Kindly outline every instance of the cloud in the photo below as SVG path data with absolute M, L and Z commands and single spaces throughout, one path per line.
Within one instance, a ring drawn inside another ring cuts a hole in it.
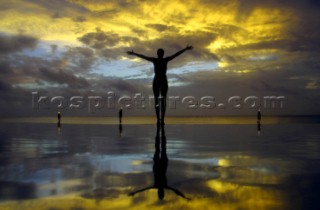
M 11 89 L 11 86 L 7 84 L 3 81 L 0 80 L 0 91 L 7 91 Z
M 198 95 L 212 91 L 222 97 L 231 94 L 270 93 L 287 94 L 291 97 L 303 97 L 306 101 L 318 97 L 319 75 L 320 23 L 319 2 L 312 0 L 304 1 L 296 0 L 285 2 L 273 0 L 262 1 L 246 0 L 237 0 L 223 1 L 219 0 L 183 1 L 143 1 L 61 0 L 57 2 L 33 0 L 23 1 L 0 2 L 1 17 L 0 28 L 0 87 L 2 94 L 6 93 L 7 99 L 18 106 L 18 99 L 8 95 L 16 92 L 19 97 L 31 90 L 40 89 L 49 93 L 67 95 L 89 93 L 93 90 L 100 93 L 108 89 L 127 94 L 137 91 L 145 91 L 152 94 L 150 86 L 153 73 L 152 65 L 127 55 L 125 51 L 132 50 L 150 56 L 156 57 L 157 48 L 165 48 L 165 55 L 171 55 L 189 44 L 194 46 L 193 50 L 185 53 L 170 63 L 168 74 L 171 84 L 184 83 L 181 87 L 170 86 L 170 91 L 178 93 L 190 93 Z M 134 70 L 130 77 L 123 72 Z M 197 62 L 204 65 L 192 65 Z M 303 110 L 309 112 L 315 109 Z M 109 74 L 102 74 L 107 70 Z
M 144 2 L 140 0 L 126 1 L 128 0 L 110 0 L 106 2 L 107 1 L 101 0 L 96 0 L 92 1 L 84 0 L 70 0 L 67 2 L 69 2 L 80 7 L 87 9 L 88 11 L 95 12 L 99 12 L 108 11 L 115 8 L 118 8 L 122 10 L 126 10 L 131 11 L 133 7 L 134 8 L 141 6 L 141 2 Z
M 24 49 L 31 48 L 35 48 L 38 42 L 38 39 L 35 38 L 30 36 L 24 35 L 15 35 L 11 36 L 3 34 L 0 33 L 0 54 L 4 54 L 9 53 L 18 52 Z
M 295 90 L 289 87 L 289 88 L 284 85 L 278 85 L 270 84 L 269 82 L 263 81 L 258 81 L 260 82 L 256 82 L 251 85 L 251 89 L 255 90 L 257 92 L 273 92 L 279 94 L 279 93 L 284 94 L 291 94 L 295 95 L 298 93 Z
M 72 64 L 72 66 L 69 65 L 69 69 L 76 73 L 87 72 L 89 72 L 91 69 L 95 64 L 98 59 L 96 53 L 93 49 L 86 47 L 67 47 L 67 49 L 64 53 L 62 59 L 69 63 L 70 64 Z
M 162 24 L 146 24 L 145 26 L 153 29 L 159 32 L 169 31 L 173 31 L 177 32 L 178 30 L 173 26 L 169 26 Z
M 209 51 L 206 47 L 210 42 L 214 41 L 216 37 L 216 33 L 204 32 L 200 31 L 188 34 L 187 35 L 171 34 L 152 40 L 141 40 L 134 37 L 122 36 L 118 34 L 107 32 L 97 29 L 96 32 L 91 32 L 79 38 L 80 41 L 86 45 L 98 51 L 100 55 L 107 59 L 118 59 L 119 57 L 128 56 L 124 53 L 132 48 L 137 52 L 149 54 L 149 56 L 155 55 L 156 50 L 159 48 L 164 48 L 172 54 L 179 50 L 183 49 L 187 44 L 191 44 L 195 46 L 195 50 L 188 53 L 197 59 L 216 60 L 220 59 L 215 54 Z M 189 57 L 185 59 L 191 59 Z M 131 47 L 126 47 L 129 45 Z
M 2 57 L 1 59 L 0 57 L 0 75 L 5 75 L 10 74 L 10 62 L 6 59 Z
M 0 59 L 1 76 L 0 79 L 13 86 L 33 88 L 44 86 L 49 83 L 52 84 L 65 84 L 72 88 L 88 88 L 90 85 L 85 78 L 81 76 L 82 72 L 88 72 L 95 61 L 94 55 L 91 49 L 75 47 L 71 49 L 69 48 L 65 54 L 58 57 L 50 52 L 46 58 L 30 56 L 23 54 L 16 54 L 2 55 Z
M 115 91 L 120 94 L 125 93 L 133 93 L 143 91 L 144 89 L 143 85 L 129 81 L 119 78 L 111 78 L 103 77 L 98 80 L 96 80 L 96 87 L 99 88 L 100 91 L 107 91 L 105 90 L 111 91 Z
M 175 53 L 180 50 L 184 48 L 189 44 L 194 46 L 194 49 L 177 59 L 179 61 L 173 61 L 172 67 L 180 65 L 188 61 L 199 60 L 204 60 L 215 61 L 219 60 L 217 55 L 209 51 L 206 47 L 208 44 L 216 39 L 216 34 L 208 32 L 199 31 L 197 32 L 193 32 L 186 35 L 172 34 L 161 37 L 157 39 L 152 40 L 135 42 L 130 48 L 127 47 L 125 51 L 133 49 L 136 52 L 147 55 L 152 57 L 156 57 L 156 52 L 158 48 L 163 48 L 165 51 L 165 57 Z
M 48 69 L 42 68 L 41 67 L 40 72 L 44 78 L 45 78 L 49 81 L 54 82 L 61 84 L 65 84 L 69 86 L 71 88 L 85 88 L 89 87 L 90 84 L 85 79 L 81 77 L 77 77 L 69 73 L 62 71 L 64 70 L 54 71 Z
M 94 49 L 101 50 L 107 48 L 112 48 L 120 44 L 132 44 L 136 41 L 138 41 L 138 39 L 133 37 L 123 36 L 113 32 L 107 32 L 102 30 L 96 27 L 96 31 L 85 34 L 77 39 L 82 42 L 84 44 Z
M 232 48 L 232 50 L 257 50 L 272 49 L 285 50 L 294 52 L 295 51 L 300 51 L 298 52 L 305 51 L 310 51 L 308 52 L 316 51 L 320 51 L 319 47 L 320 45 L 320 40 L 318 39 L 307 39 L 303 37 L 297 37 L 293 40 L 287 40 L 285 39 L 281 40 L 263 41 L 258 43 L 254 43 L 245 45 L 240 45 L 236 47 Z
M 88 33 L 78 39 L 81 41 L 81 42 L 95 49 L 100 49 L 108 47 L 113 47 L 119 43 L 120 42 L 119 37 L 120 36 L 114 33 L 108 33 L 104 32 L 99 29 L 97 29 L 96 32 L 94 32 Z

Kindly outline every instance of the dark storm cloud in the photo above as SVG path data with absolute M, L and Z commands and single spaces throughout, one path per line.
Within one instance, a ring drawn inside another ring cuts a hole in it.
M 55 53 L 58 48 L 58 45 L 52 44 L 51 46 L 50 44 L 51 52 L 51 53 Z
M 216 34 L 216 36 L 219 36 L 230 40 L 238 44 L 236 40 L 240 38 L 238 37 L 244 38 L 248 38 L 248 34 L 249 32 L 245 29 L 238 26 L 227 24 L 211 24 L 204 28 Z
M 73 18 L 76 15 L 80 14 L 84 15 L 89 13 L 89 11 L 85 8 L 80 5 L 74 4 L 73 5 L 72 1 L 64 0 L 46 1 L 32 0 L 27 0 L 27 1 L 35 4 L 40 6 L 45 9 L 46 9 L 53 19 L 58 18 L 69 17 Z M 73 19 L 77 22 L 77 18 Z
M 13 36 L 5 35 L 0 33 L 0 54 L 3 54 L 17 52 L 27 48 L 35 48 L 38 42 L 39 41 L 35 38 L 30 36 L 24 35 L 11 35 Z
M 260 8 L 276 8 L 280 10 L 285 10 L 290 9 L 294 11 L 296 16 L 304 16 L 308 15 L 308 12 L 310 15 L 310 11 L 315 12 L 318 8 L 319 10 L 319 1 L 317 0 L 305 0 L 307 1 L 299 0 L 284 1 L 272 0 L 261 1 L 253 0 L 237 0 L 238 4 L 238 9 L 237 7 L 238 12 L 236 17 L 238 21 L 243 21 L 247 19 L 252 13 L 255 9 Z
M 107 48 L 113 47 L 119 44 L 120 43 L 127 43 L 132 44 L 139 39 L 125 36 L 121 36 L 118 34 L 111 32 L 106 32 L 98 28 L 97 28 L 95 32 L 91 32 L 84 35 L 78 38 L 79 41 L 90 47 L 94 49 L 101 50 Z
M 139 7 L 144 0 L 129 0 L 131 1 L 125 0 L 108 0 L 107 2 L 104 0 L 93 0 L 95 1 L 89 0 L 71 0 L 69 2 L 75 5 L 79 5 L 79 6 L 87 9 L 92 12 L 105 12 L 110 10 L 109 8 L 111 4 L 113 8 L 118 8 L 119 10 L 132 11 L 132 8 L 136 8 Z
M 40 71 L 43 77 L 47 79 L 47 81 L 51 81 L 55 83 L 61 84 L 65 84 L 72 88 L 85 88 L 89 87 L 89 83 L 85 79 L 81 77 L 77 77 L 73 75 L 62 70 L 57 71 L 49 70 L 50 69 L 41 68 Z
M 177 31 L 177 29 L 173 26 L 169 26 L 162 24 L 146 24 L 145 26 L 153 29 L 159 32 L 163 32 L 168 30 L 171 31 Z
M 3 102 L 0 106 L 1 111 L 1 116 L 12 116 L 47 115 L 55 111 L 55 109 L 51 110 L 35 112 L 32 110 L 31 103 L 31 91 L 39 91 L 40 95 L 52 96 L 62 96 L 66 98 L 69 98 L 73 96 L 87 96 L 94 95 L 105 96 L 108 91 L 114 91 L 119 96 L 125 94 L 130 95 L 134 92 L 138 92 L 144 89 L 144 83 L 140 84 L 118 78 L 108 78 L 101 75 L 90 74 L 87 72 L 84 77 L 74 74 L 74 69 L 65 65 L 64 57 L 62 55 L 61 60 L 47 60 L 40 58 L 18 55 L 12 55 L 10 60 L 8 56 L 7 63 L 0 65 L 7 70 L 0 72 L 4 73 L 0 77 L 0 96 Z M 82 113 L 78 112 L 75 114 L 88 114 L 86 110 L 81 110 Z M 19 62 L 14 61 L 19 60 Z
M 277 94 L 281 93 L 282 94 L 288 95 L 289 94 L 293 95 L 297 95 L 296 87 L 293 88 L 283 84 L 274 84 L 275 80 L 270 83 L 266 81 L 262 81 L 256 82 L 252 81 L 254 82 L 250 85 L 251 89 L 257 92 L 273 92 Z M 282 83 L 284 83 L 283 80 Z
M 143 88 L 143 86 L 133 82 L 119 78 L 114 78 L 102 77 L 100 76 L 99 80 L 96 80 L 95 83 L 96 87 L 99 88 L 100 92 L 102 90 L 109 90 L 116 91 L 119 93 L 132 93 L 141 91 Z
M 121 56 L 126 55 L 125 52 L 132 49 L 137 52 L 144 53 L 150 56 L 155 56 L 157 48 L 163 48 L 167 51 L 172 54 L 179 50 L 183 49 L 187 44 L 193 45 L 197 48 L 194 50 L 189 52 L 189 54 L 198 59 L 213 60 L 218 60 L 219 58 L 214 54 L 209 51 L 206 47 L 208 44 L 216 39 L 217 35 L 216 33 L 206 32 L 201 31 L 195 32 L 190 33 L 186 35 L 170 34 L 157 39 L 145 41 L 140 40 L 134 37 L 122 36 L 118 34 L 107 32 L 97 29 L 97 31 L 95 32 L 88 33 L 78 39 L 81 41 L 81 42 L 90 47 L 99 51 L 101 55 L 107 59 L 115 59 Z M 130 45 L 130 47 L 113 47 L 121 43 L 122 44 Z
M 171 87 L 169 86 L 168 96 L 194 96 L 198 99 L 202 96 L 213 96 L 215 99 L 216 106 L 220 103 L 227 104 L 229 97 L 236 96 L 240 96 L 243 100 L 249 96 L 255 96 L 261 99 L 265 96 L 285 96 L 288 101 L 288 109 L 262 110 L 266 114 L 277 114 L 281 115 L 286 114 L 318 113 L 319 102 L 315 101 L 316 94 L 304 90 L 305 81 L 301 80 L 294 81 L 287 78 L 290 75 L 295 75 L 295 73 L 288 74 L 284 74 L 281 72 L 265 73 L 267 72 L 257 72 L 252 74 L 240 75 L 236 73 L 232 74 L 220 71 L 203 71 L 180 76 L 180 79 L 184 82 L 191 82 L 192 86 Z M 255 114 L 255 109 L 233 109 L 229 107 L 225 109 L 216 108 L 209 110 L 195 110 L 195 114 L 212 114 L 223 115 L 227 114 L 246 115 Z M 175 110 L 175 114 L 183 114 L 186 110 Z M 304 108 L 302 107 L 308 107 L 308 111 Z M 169 78 L 173 78 L 171 74 Z M 167 113 L 171 113 L 169 109 Z
M 123 48 L 119 48 L 109 49 L 105 48 L 105 49 L 100 50 L 97 52 L 99 56 L 103 58 L 105 60 L 109 61 L 116 60 L 123 56 L 125 53 L 124 49 Z
M 80 22 L 81 23 L 86 21 L 86 18 L 83 16 L 78 16 L 73 19 L 75 22 Z
M 0 104 L 1 116 L 17 116 L 30 115 L 31 108 L 30 106 L 31 100 L 30 102 L 31 93 L 28 91 L 24 89 L 20 88 L 9 88 L 7 87 L 6 89 L 2 91 L 0 90 L 1 103 Z M 3 84 L 0 80 L 0 87 Z
M 6 81 L 1 81 L 0 79 L 0 91 L 9 91 L 11 88 L 12 87 L 8 84 L 4 82 Z
M 144 85 L 140 85 L 129 81 L 118 78 L 108 78 L 101 75 L 96 75 L 89 73 L 90 69 L 94 66 L 97 60 L 96 50 L 86 47 L 70 47 L 69 45 L 64 53 L 58 56 L 51 53 L 46 58 L 29 56 L 25 54 L 3 54 L 0 58 L 0 95 L 4 102 L 0 107 L 3 110 L 7 110 L 0 115 L 23 115 L 46 114 L 44 113 L 33 113 L 30 106 L 31 94 L 32 91 L 39 91 L 44 95 L 48 95 L 52 96 L 59 95 L 69 97 L 76 95 L 104 95 L 108 90 L 112 90 L 120 95 L 125 94 L 130 94 L 134 91 L 142 90 Z M 51 49 L 55 52 L 57 47 L 54 45 Z M 91 89 L 95 90 L 93 93 Z
M 80 41 L 88 46 L 89 46 L 95 49 L 102 49 L 108 47 L 112 47 L 116 45 L 120 42 L 120 36 L 117 34 L 111 32 L 109 33 L 103 31 L 99 29 L 97 29 L 96 32 L 94 32 L 88 33 L 83 36 L 79 38 L 79 42 Z
M 156 52 L 158 48 L 163 48 L 165 51 L 165 57 L 175 53 L 180 50 L 186 47 L 187 44 L 195 46 L 194 50 L 190 51 L 173 63 L 178 66 L 187 61 L 198 60 L 204 60 L 215 61 L 219 60 L 218 56 L 208 50 L 206 47 L 210 42 L 216 39 L 216 33 L 211 33 L 199 31 L 200 32 L 194 32 L 187 35 L 169 35 L 153 40 L 136 42 L 129 48 L 124 49 L 124 51 L 130 50 L 132 49 L 136 52 L 144 54 L 152 57 L 156 57 Z
M 70 69 L 72 68 L 74 72 L 88 72 L 95 64 L 98 58 L 95 52 L 96 51 L 92 49 L 87 47 L 68 47 L 67 46 L 66 51 L 63 55 L 63 59 L 73 64 L 73 67 L 70 67 Z
M 293 63 L 276 68 L 270 64 L 270 68 L 257 66 L 253 73 L 249 73 L 243 75 L 235 73 L 232 74 L 221 71 L 213 72 L 199 72 L 186 75 L 185 81 L 189 81 L 193 83 L 193 88 L 204 91 L 212 90 L 216 93 L 223 93 L 224 96 L 239 95 L 256 95 L 260 96 L 267 95 L 281 95 L 285 96 L 291 100 L 291 108 L 303 107 L 303 105 L 310 105 L 305 100 L 309 102 L 313 100 L 316 95 L 316 88 L 313 92 L 305 90 L 308 86 L 309 78 L 320 78 L 320 76 L 315 67 L 311 68 L 306 68 L 302 61 L 298 61 L 297 63 Z M 317 112 L 316 106 L 312 105 L 309 111 L 312 112 Z M 303 112 L 307 110 L 296 110 L 296 112 Z
M 95 58 L 92 49 L 86 48 L 77 47 L 73 48 L 68 48 L 68 52 L 60 57 L 56 57 L 49 59 L 45 59 L 41 57 L 35 57 L 22 54 L 6 54 L 1 56 L 0 61 L 0 66 L 1 70 L 0 77 L 0 81 L 6 81 L 7 84 L 17 86 L 23 86 L 27 85 L 34 88 L 45 85 L 46 83 L 53 84 L 65 84 L 72 88 L 89 88 L 90 85 L 83 76 L 79 76 L 84 72 L 88 72 L 95 61 Z
M 0 57 L 0 73 L 1 77 L 3 75 L 10 74 L 10 61 L 9 63 L 7 59 L 2 57 L 1 59 Z
M 270 49 L 274 49 L 285 50 L 294 52 L 295 51 L 309 51 L 311 52 L 316 51 L 320 52 L 320 40 L 315 38 L 311 38 L 297 37 L 295 39 L 291 40 L 280 40 L 264 41 L 257 43 L 242 45 L 232 48 L 232 50 L 257 50 Z

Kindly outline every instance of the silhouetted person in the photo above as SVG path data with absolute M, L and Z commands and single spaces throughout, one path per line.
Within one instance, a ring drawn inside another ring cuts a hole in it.
M 158 198 L 162 201 L 165 196 L 165 189 L 171 190 L 177 194 L 177 195 L 182 197 L 185 199 L 190 200 L 190 199 L 186 197 L 183 193 L 176 189 L 172 187 L 168 186 L 167 181 L 166 173 L 168 165 L 168 159 L 166 151 L 166 138 L 165 134 L 164 127 L 162 127 L 161 146 L 160 148 L 160 127 L 158 124 L 157 129 L 157 133 L 155 139 L 155 151 L 153 159 L 154 164 L 153 165 L 154 183 L 152 186 L 144 188 L 141 189 L 130 193 L 128 194 L 131 196 L 135 195 L 137 193 L 145 191 L 145 190 L 156 189 L 158 190 Z
M 166 57 L 164 57 L 164 50 L 160 48 L 157 51 L 158 58 L 153 57 L 149 57 L 141 54 L 136 53 L 133 51 L 134 50 L 126 52 L 130 55 L 134 55 L 141 58 L 151 62 L 154 64 L 154 70 L 155 74 L 153 82 L 153 90 L 155 101 L 155 107 L 157 119 L 157 123 L 160 124 L 160 106 L 161 108 L 161 123 L 164 124 L 164 120 L 166 108 L 166 99 L 168 88 L 168 83 L 166 74 L 168 62 L 180 55 L 187 50 L 190 50 L 194 48 L 191 46 L 187 46 L 187 47 L 170 56 Z M 159 101 L 159 97 L 160 99 L 160 104 Z M 161 98 L 160 96 L 161 93 Z
M 261 119 L 261 113 L 260 109 L 258 109 L 257 116 L 257 120 L 260 121 Z
M 59 112 L 57 114 L 58 122 L 60 125 L 61 119 L 61 113 Z
M 261 122 L 260 124 L 261 120 L 261 114 L 260 107 L 257 112 L 257 132 L 260 137 L 261 126 Z
M 119 122 L 121 125 L 122 121 L 123 112 L 122 108 L 120 108 L 119 113 Z

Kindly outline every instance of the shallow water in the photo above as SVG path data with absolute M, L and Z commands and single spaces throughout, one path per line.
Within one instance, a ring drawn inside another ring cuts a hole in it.
M 123 125 L 121 129 L 118 125 L 106 125 L 64 124 L 58 129 L 56 124 L 10 123 L 0 123 L 0 209 L 148 209 L 152 208 L 163 209 L 319 209 L 320 181 L 320 124 L 270 124 L 261 126 L 261 131 L 257 132 L 257 125 L 167 125 L 162 129 L 154 125 Z M 163 188 L 164 193 L 162 201 L 157 193 Z

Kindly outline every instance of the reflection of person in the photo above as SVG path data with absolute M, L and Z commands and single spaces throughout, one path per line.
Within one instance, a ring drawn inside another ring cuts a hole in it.
M 121 138 L 122 135 L 122 124 L 120 122 L 119 127 L 119 132 Z
M 257 131 L 259 136 L 260 136 L 261 126 L 261 112 L 259 107 L 257 114 Z
M 119 113 L 119 122 L 121 125 L 122 121 L 123 112 L 122 108 L 120 108 Z
M 59 112 L 57 113 L 58 123 L 57 121 L 58 132 L 60 135 L 61 129 L 61 113 Z
M 134 50 L 126 52 L 130 55 L 134 55 L 141 58 L 151 62 L 154 64 L 154 70 L 155 74 L 153 82 L 153 90 L 155 101 L 155 107 L 157 119 L 157 123 L 160 124 L 160 106 L 161 108 L 161 123 L 164 124 L 164 120 L 166 108 L 166 99 L 168 88 L 168 84 L 166 75 L 167 67 L 168 62 L 172 60 L 184 52 L 193 49 L 192 45 L 187 47 L 170 56 L 166 57 L 164 57 L 164 50 L 160 48 L 157 52 L 158 57 L 157 58 L 151 57 L 136 53 L 133 51 Z M 160 98 L 160 104 L 159 101 L 159 96 Z M 161 98 L 160 96 L 161 93 Z
M 58 130 L 58 134 L 62 133 L 61 132 L 61 125 L 60 121 L 58 121 L 57 126 Z
M 61 113 L 59 112 L 57 113 L 58 123 L 60 123 L 61 119 Z
M 261 130 L 261 124 L 259 120 L 257 122 L 257 130 L 258 136 L 260 136 Z
M 186 197 L 183 193 L 176 189 L 170 186 L 168 186 L 167 181 L 166 173 L 168 165 L 168 159 L 166 151 L 166 138 L 165 134 L 164 127 L 162 128 L 161 145 L 161 149 L 160 146 L 160 135 L 159 137 L 160 130 L 160 126 L 157 126 L 157 133 L 155 139 L 155 151 L 153 159 L 154 165 L 153 163 L 154 184 L 151 186 L 129 193 L 130 197 L 136 194 L 137 193 L 145 191 L 145 190 L 156 189 L 158 190 L 158 198 L 162 201 L 165 196 L 165 189 L 171 190 L 177 194 L 177 195 L 182 197 L 185 199 L 190 200 L 190 199 Z

